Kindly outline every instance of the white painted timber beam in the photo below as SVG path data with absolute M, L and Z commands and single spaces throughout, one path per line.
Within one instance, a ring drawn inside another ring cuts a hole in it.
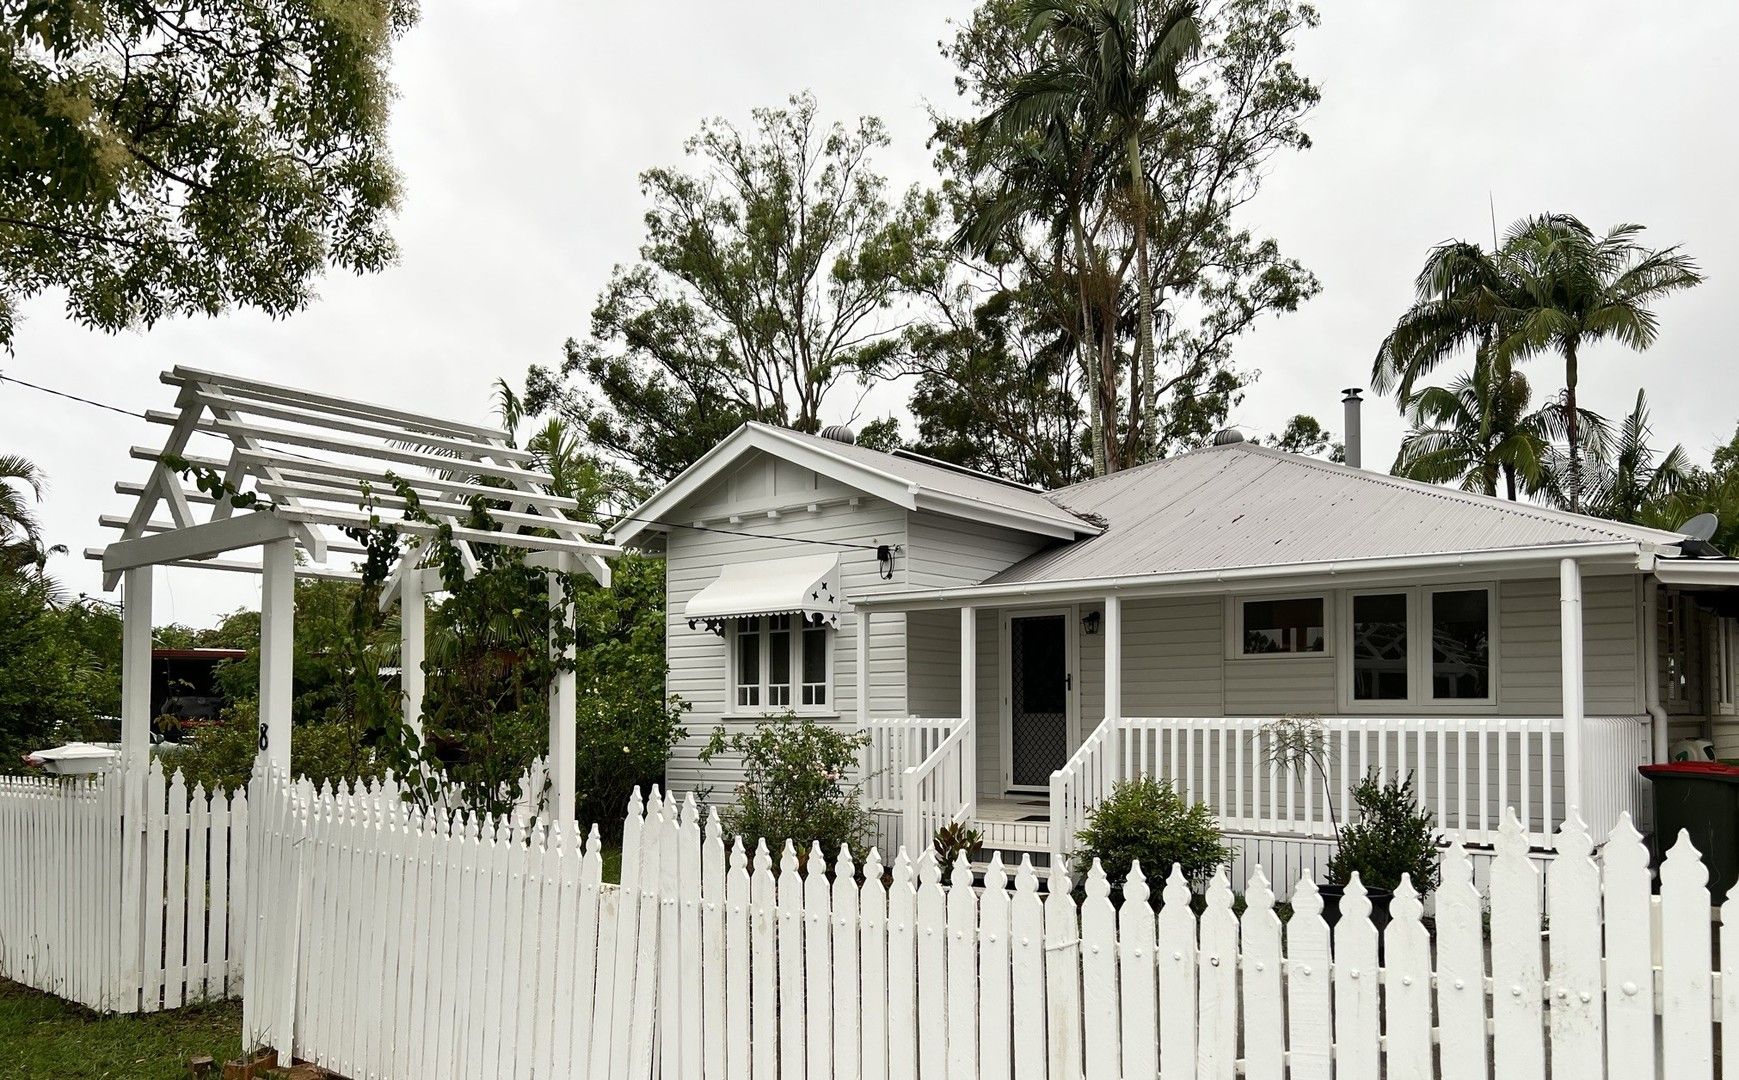
M 200 390 L 195 398 L 209 407 L 332 430 L 404 442 L 455 453 L 491 456 L 499 460 L 533 462 L 537 457 L 529 451 L 480 440 L 411 430 L 399 422 L 380 423 L 263 400 L 243 400 L 215 390 Z
M 392 492 L 391 481 L 385 468 L 372 468 L 350 463 L 298 458 L 285 459 L 278 455 L 261 452 L 244 451 L 239 455 L 243 461 L 254 465 L 277 463 L 286 480 L 309 480 L 330 485 L 333 479 L 365 481 L 385 495 Z M 504 493 L 502 488 L 435 476 L 395 473 L 397 477 L 425 496 L 451 495 L 466 499 L 475 495 L 499 500 L 510 494 L 512 498 L 559 510 L 578 510 L 578 504 L 574 499 L 542 492 L 522 492 Z
M 532 549 L 596 555 L 612 559 L 622 554 L 622 548 L 613 545 L 555 537 L 545 537 L 505 531 L 493 531 L 454 526 L 449 530 L 453 540 L 474 543 L 494 544 Z M 285 520 L 327 524 L 341 527 L 367 525 L 371 517 L 365 513 L 313 508 L 295 509 L 279 509 L 273 512 Z M 440 530 L 437 526 L 417 521 L 396 521 L 391 524 L 402 533 L 419 536 L 433 536 Z
M 353 542 L 328 540 L 326 545 L 329 552 L 354 555 L 366 554 L 366 548 Z M 153 521 L 146 524 L 143 531 L 148 534 L 171 532 L 195 526 L 180 526 L 172 522 L 160 521 Z M 128 520 L 117 515 L 100 515 L 99 526 L 106 528 L 122 528 Z
M 359 508 L 363 494 L 359 487 L 338 487 L 292 481 L 260 480 L 256 485 L 261 494 L 296 497 L 304 502 L 342 503 Z M 548 529 L 577 538 L 599 535 L 601 530 L 595 526 L 552 514 L 492 510 L 488 514 L 499 523 Z M 439 500 L 421 500 L 420 507 L 432 516 L 462 519 L 472 514 L 468 503 Z M 409 501 L 395 494 L 374 491 L 372 498 L 377 509 L 402 510 L 408 507 Z M 501 498 L 512 497 L 504 491 Z
M 261 563 L 246 560 L 213 558 L 199 560 L 180 560 L 154 564 L 165 568 L 182 568 L 256 574 L 263 573 Z M 361 582 L 361 574 L 356 570 L 313 564 L 298 563 L 295 571 L 298 578 L 355 582 Z M 102 562 L 103 548 L 86 548 L 84 554 L 87 560 Z
M 612 579 L 610 567 L 606 559 L 594 554 L 580 555 L 577 559 L 567 552 L 538 552 L 527 556 L 525 561 L 528 566 L 559 572 L 576 572 L 580 569 L 586 570 L 598 584 L 606 588 L 610 587 Z
M 199 384 L 221 390 L 231 396 L 281 402 L 338 414 L 385 421 L 434 433 L 442 433 L 486 440 L 505 440 L 510 434 L 503 429 L 438 418 L 392 407 L 263 381 L 176 365 L 171 371 L 162 373 L 160 381 L 172 385 Z
M 547 474 L 516 467 L 416 451 L 381 443 L 373 443 L 322 433 L 228 419 L 215 419 L 199 422 L 198 429 L 234 438 L 301 446 L 373 460 L 421 466 L 438 470 L 467 472 L 507 479 L 522 477 L 537 483 L 552 484 L 554 479 Z M 276 467 L 292 466 L 296 460 L 278 457 L 271 463 Z M 248 450 L 258 450 L 258 446 L 247 446 Z
M 221 521 L 211 522 L 173 531 L 117 541 L 105 549 L 103 561 L 105 574 L 113 574 L 135 567 L 203 558 L 242 548 L 252 547 L 280 540 L 293 541 L 296 534 L 295 522 L 286 520 L 273 511 L 260 511 Z
M 577 774 L 577 674 L 571 665 L 575 655 L 572 641 L 561 647 L 555 638 L 559 628 L 564 627 L 571 632 L 575 625 L 575 606 L 567 601 L 558 571 L 546 574 L 551 633 L 550 648 L 552 657 L 564 663 L 565 670 L 556 671 L 549 690 L 549 773 L 551 784 L 551 812 L 556 821 L 572 825 L 575 819 Z

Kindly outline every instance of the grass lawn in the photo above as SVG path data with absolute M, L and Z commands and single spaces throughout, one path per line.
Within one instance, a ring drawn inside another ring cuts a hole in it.
M 4 1080 L 56 1080 L 114 1078 L 169 1080 L 187 1077 L 186 1059 L 203 1053 L 220 1063 L 240 1056 L 241 1002 L 225 1002 L 136 1017 L 106 1017 L 0 979 L 0 1077 Z

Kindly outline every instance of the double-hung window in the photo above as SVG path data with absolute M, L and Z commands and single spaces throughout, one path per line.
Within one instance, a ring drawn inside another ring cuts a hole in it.
M 1482 586 L 1425 587 L 1352 593 L 1348 607 L 1348 696 L 1354 705 L 1390 702 L 1405 705 L 1442 704 L 1490 704 L 1494 702 L 1493 588 Z
M 796 710 L 803 711 L 825 711 L 831 704 L 832 664 L 832 628 L 809 622 L 794 614 L 740 618 L 730 625 L 727 638 L 734 695 L 734 711 L 747 712 Z

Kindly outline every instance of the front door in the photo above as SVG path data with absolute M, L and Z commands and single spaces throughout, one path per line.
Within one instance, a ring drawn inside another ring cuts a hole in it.
M 1069 741 L 1069 699 L 1072 688 L 1067 633 L 1067 617 L 1061 613 L 1010 617 L 1010 786 L 1016 788 L 1046 788 L 1052 772 L 1065 765 L 1071 752 Z

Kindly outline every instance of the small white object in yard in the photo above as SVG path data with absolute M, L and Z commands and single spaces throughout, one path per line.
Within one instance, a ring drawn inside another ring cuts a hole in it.
M 55 775 L 87 775 L 99 772 L 119 760 L 119 748 L 109 744 L 74 742 L 57 747 L 28 754 L 23 758 L 26 765 Z

